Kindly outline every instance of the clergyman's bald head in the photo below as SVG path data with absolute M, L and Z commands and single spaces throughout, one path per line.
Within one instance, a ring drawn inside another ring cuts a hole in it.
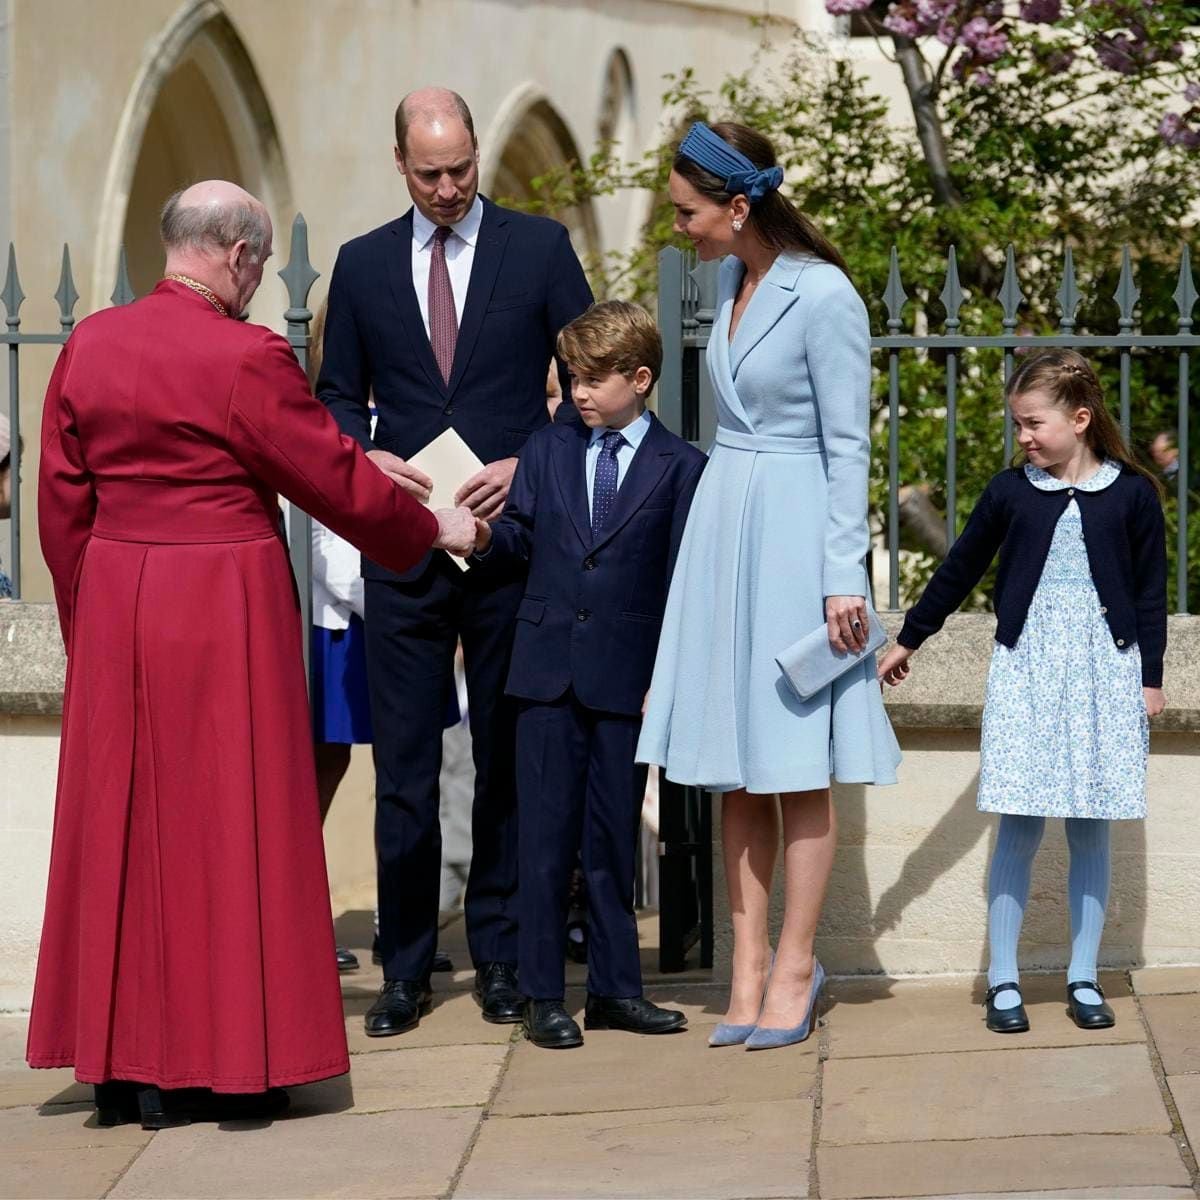
M 185 250 L 206 251 L 222 251 L 230 249 L 240 241 L 245 241 L 252 257 L 260 259 L 271 236 L 269 217 L 262 203 L 238 185 L 222 180 L 210 180 L 195 184 L 170 196 L 162 211 L 160 227 L 161 239 L 168 253 Z
M 473 144 L 477 142 L 472 115 L 464 99 L 457 93 L 443 87 L 427 87 L 410 93 L 402 99 L 396 110 L 395 117 L 396 145 L 401 155 L 405 153 L 409 126 L 418 122 L 435 123 L 451 121 L 462 123 L 469 135 Z

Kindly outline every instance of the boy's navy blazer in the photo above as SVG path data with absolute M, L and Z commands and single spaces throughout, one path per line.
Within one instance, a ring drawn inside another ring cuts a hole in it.
M 407 460 L 452 426 L 485 464 L 519 454 L 531 433 L 547 424 L 546 376 L 559 330 L 589 307 L 593 298 L 564 226 L 552 220 L 504 209 L 481 197 L 483 212 L 449 383 L 443 381 L 423 322 L 412 278 L 412 212 L 341 246 L 331 277 L 323 359 L 315 390 L 344 431 L 366 450 L 382 448 Z M 364 575 L 393 580 L 399 577 L 364 559 Z M 372 396 L 379 415 L 373 438 L 367 400 Z
M 561 698 L 570 686 L 581 704 L 600 711 L 639 715 L 650 681 L 673 567 L 694 492 L 706 460 L 705 455 L 671 432 L 651 414 L 651 424 L 622 478 L 611 519 L 594 541 L 591 531 L 584 458 L 592 431 L 581 422 L 551 425 L 532 436 L 523 451 L 504 513 L 494 525 L 492 547 L 472 570 L 498 571 L 528 565 L 527 589 L 519 607 L 507 694 L 528 700 L 548 702 Z

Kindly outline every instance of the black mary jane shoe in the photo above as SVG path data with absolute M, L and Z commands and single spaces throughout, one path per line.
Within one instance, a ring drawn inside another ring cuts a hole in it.
M 1067 984 L 1067 999 L 1068 1013 L 1076 1025 L 1083 1029 L 1101 1029 L 1113 1027 L 1115 1023 L 1115 1015 L 1112 1009 L 1104 1000 L 1104 994 L 1098 983 L 1090 981 L 1075 981 Z M 1075 997 L 1076 990 L 1092 990 L 1101 997 L 1101 1004 L 1090 1004 L 1081 1002 Z
M 561 1000 L 530 1000 L 525 1003 L 522 1020 L 525 1036 L 531 1043 L 542 1048 L 573 1048 L 583 1045 L 583 1037 L 578 1025 L 567 1012 Z
M 995 1006 L 994 999 L 999 993 L 1006 991 L 1015 991 L 1020 999 L 1021 993 L 1018 984 L 1011 982 L 1003 982 L 989 989 L 985 997 L 987 1029 L 999 1033 L 1015 1033 L 1028 1031 L 1030 1027 L 1028 1017 L 1023 1004 L 1023 1000 L 1014 1007 L 1000 1009 Z
M 662 1008 L 642 997 L 626 998 L 612 998 L 600 997 L 588 994 L 585 1011 L 585 1030 L 619 1030 L 648 1035 L 679 1032 L 684 1029 L 687 1023 L 686 1015 L 681 1011 Z

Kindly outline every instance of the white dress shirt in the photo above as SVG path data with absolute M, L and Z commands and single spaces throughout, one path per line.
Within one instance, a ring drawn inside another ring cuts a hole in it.
M 458 322 L 461 326 L 474 255 L 483 214 L 482 200 L 476 195 L 474 203 L 462 220 L 451 226 L 454 235 L 447 238 L 445 246 L 447 267 L 454 298 Z M 429 332 L 428 293 L 433 236 L 438 226 L 414 207 L 413 214 L 412 269 L 413 284 L 427 336 Z
M 586 486 L 589 514 L 591 518 L 596 467 L 601 452 L 603 436 L 609 432 L 620 432 L 626 441 L 617 449 L 617 484 L 618 492 L 634 455 L 650 428 L 651 420 L 649 412 L 643 412 L 636 420 L 620 430 L 611 430 L 607 427 L 594 428 L 585 454 Z

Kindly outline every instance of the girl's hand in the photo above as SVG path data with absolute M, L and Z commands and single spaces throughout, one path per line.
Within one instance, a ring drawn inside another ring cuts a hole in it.
M 866 604 L 864 596 L 827 596 L 825 606 L 829 640 L 832 647 L 839 652 L 860 651 L 866 646 L 868 637 Z
M 1165 707 L 1165 696 L 1162 688 L 1148 687 L 1143 687 L 1144 700 L 1148 716 L 1153 717 L 1157 716 L 1163 712 Z
M 908 676 L 910 669 L 909 660 L 914 652 L 909 648 L 896 644 L 887 652 L 878 666 L 877 677 L 880 683 L 886 683 L 890 686 L 897 686 Z

